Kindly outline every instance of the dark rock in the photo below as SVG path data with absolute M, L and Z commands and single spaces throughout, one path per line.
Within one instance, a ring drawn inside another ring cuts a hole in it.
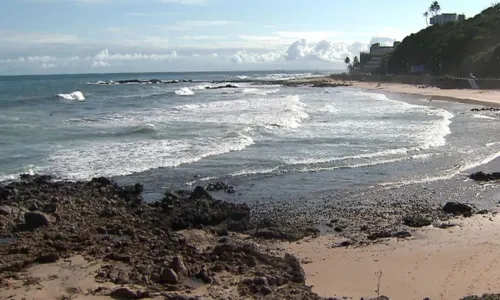
M 128 288 L 124 287 L 120 287 L 112 291 L 109 295 L 109 296 L 113 298 L 124 299 L 139 299 L 139 298 L 136 292 L 133 291 Z
M 51 254 L 46 254 L 39 256 L 36 260 L 37 263 L 43 264 L 52 263 L 58 261 L 60 257 L 59 256 L 57 253 L 49 253 Z
M 202 187 L 201 186 L 197 186 L 192 193 L 190 198 L 194 200 L 203 199 L 212 200 L 212 201 L 214 200 L 212 196 Z
M 485 214 L 489 214 L 490 212 L 490 211 L 483 209 L 485 210 L 480 210 L 476 212 L 476 214 L 485 215 Z
M 26 212 L 24 215 L 25 224 L 25 228 L 28 230 L 33 230 L 42 227 L 50 225 L 51 221 L 49 217 L 45 214 L 41 212 Z
M 442 210 L 443 210 L 443 212 L 455 215 L 462 215 L 466 217 L 470 217 L 472 214 L 472 207 L 466 204 L 461 203 L 457 202 L 447 202 L 444 206 Z
M 407 231 L 397 231 L 399 232 L 395 232 L 392 236 L 396 238 L 407 238 L 412 237 L 411 233 Z
M 19 214 L 20 212 L 19 208 L 11 206 L 5 205 L 1 205 L 0 208 L 0 215 L 9 216 L 15 216 Z
M 442 229 L 445 229 L 457 226 L 457 224 L 447 223 L 440 223 L 438 227 Z
M 379 231 L 381 232 L 377 232 L 370 234 L 367 238 L 370 240 L 374 240 L 384 238 L 388 238 L 392 237 L 392 234 L 390 232 L 384 231 Z
M 305 236 L 303 233 L 297 231 L 292 228 L 282 227 L 272 227 L 268 228 L 257 229 L 252 235 L 253 237 L 267 239 L 273 239 L 287 241 L 292 242 L 297 241 L 301 239 Z
M 432 223 L 432 221 L 425 216 L 421 215 L 409 215 L 403 218 L 403 222 L 406 226 L 413 227 L 419 227 L 430 226 Z
M 188 276 L 189 274 L 188 270 L 181 256 L 175 256 L 172 260 L 170 266 L 176 273 L 179 277 Z
M 239 86 L 231 84 L 226 84 L 228 85 L 216 86 L 208 86 L 204 88 L 206 89 L 216 89 L 233 88 L 239 88 Z
M 109 179 L 105 177 L 99 177 L 97 178 L 93 178 L 91 181 L 91 182 L 100 184 L 101 185 L 111 185 L 112 183 L 113 182 Z
M 262 294 L 266 296 L 272 293 L 273 291 L 269 286 L 265 285 L 261 287 L 260 290 Z
M 475 181 L 481 182 L 494 181 L 500 180 L 500 172 L 486 173 L 479 171 L 480 172 L 473 173 L 469 175 L 469 178 Z
M 179 278 L 175 271 L 173 269 L 169 268 L 165 268 L 163 269 L 162 269 L 159 280 L 160 280 L 160 283 L 175 284 L 179 283 Z
M 202 268 L 198 274 L 197 273 L 196 277 L 202 280 L 205 284 L 209 284 L 212 283 L 213 280 L 212 279 L 209 275 L 208 271 L 204 268 Z

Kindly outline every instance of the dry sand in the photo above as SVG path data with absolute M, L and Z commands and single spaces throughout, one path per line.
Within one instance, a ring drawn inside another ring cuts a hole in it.
M 380 243 L 358 248 L 332 248 L 331 245 L 338 240 L 332 236 L 324 236 L 295 243 L 284 243 L 284 249 L 309 263 L 302 264 L 306 274 L 306 283 L 313 286 L 313 291 L 322 296 L 347 296 L 356 299 L 369 296 L 376 296 L 378 277 L 377 272 L 381 271 L 380 286 L 380 295 L 385 295 L 392 299 L 416 299 L 421 300 L 427 297 L 431 299 L 459 299 L 464 296 L 495 292 L 500 294 L 500 216 L 478 215 L 471 218 L 454 221 L 461 226 L 445 229 L 428 227 L 414 231 L 412 240 L 402 240 L 390 239 Z
M 353 87 L 370 90 L 375 90 L 383 92 L 398 93 L 417 95 L 421 95 L 430 100 L 441 100 L 452 101 L 475 104 L 494 106 L 500 106 L 500 90 L 483 90 L 449 89 L 441 89 L 434 87 L 419 88 L 419 86 L 413 85 L 393 83 L 383 83 L 365 82 L 349 81 L 353 86 Z M 310 78 L 297 80 L 297 82 L 326 82 L 342 83 L 327 77 L 321 78 Z

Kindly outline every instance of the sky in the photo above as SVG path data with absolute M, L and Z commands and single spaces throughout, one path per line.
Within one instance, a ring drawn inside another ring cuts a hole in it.
M 84 0 L 0 0 L 0 75 L 135 72 L 229 71 L 250 70 L 337 70 L 345 68 L 343 62 L 346 56 L 354 57 L 374 42 L 390 43 L 425 28 L 426 22 L 422 15 L 432 1 L 422 0 L 403 1 L 399 0 L 353 0 L 349 1 L 327 0 Z M 439 2 L 444 13 L 452 12 L 463 13 L 469 18 L 491 5 L 492 0 L 444 0 Z

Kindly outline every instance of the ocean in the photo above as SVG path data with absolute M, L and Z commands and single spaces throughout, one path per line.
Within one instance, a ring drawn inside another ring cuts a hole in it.
M 236 87 L 219 88 L 239 79 L 266 80 L 287 79 L 314 75 L 307 72 L 241 72 L 225 73 L 104 74 L 0 77 L 0 181 L 17 179 L 20 173 L 37 173 L 50 174 L 66 180 L 85 180 L 100 176 L 112 177 L 119 183 L 143 182 L 146 189 L 145 198 L 158 200 L 166 188 L 183 189 L 221 180 L 235 187 L 237 194 L 220 196 L 244 201 L 271 201 L 275 199 L 300 199 L 352 188 L 390 187 L 445 179 L 464 174 L 471 168 L 493 160 L 500 153 L 499 116 L 494 112 L 470 112 L 475 105 L 427 100 L 423 97 L 373 92 L 349 87 L 331 88 L 289 87 L 238 82 Z M 117 84 L 121 80 L 146 80 L 157 79 L 168 83 L 140 83 Z

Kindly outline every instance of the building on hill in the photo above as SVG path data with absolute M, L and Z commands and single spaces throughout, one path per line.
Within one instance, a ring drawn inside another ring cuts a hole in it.
M 372 44 L 369 52 L 361 52 L 360 57 L 360 65 L 361 63 L 360 71 L 364 73 L 371 73 L 380 69 L 383 61 L 383 57 L 393 51 L 399 46 L 400 42 L 394 42 L 392 46 L 382 46 L 378 43 Z
M 466 19 L 464 14 L 448 13 L 446 14 L 441 14 L 434 16 L 430 18 L 430 24 L 433 25 L 438 25 L 436 24 L 443 25 L 452 22 L 456 22 L 460 23 L 464 21 Z

